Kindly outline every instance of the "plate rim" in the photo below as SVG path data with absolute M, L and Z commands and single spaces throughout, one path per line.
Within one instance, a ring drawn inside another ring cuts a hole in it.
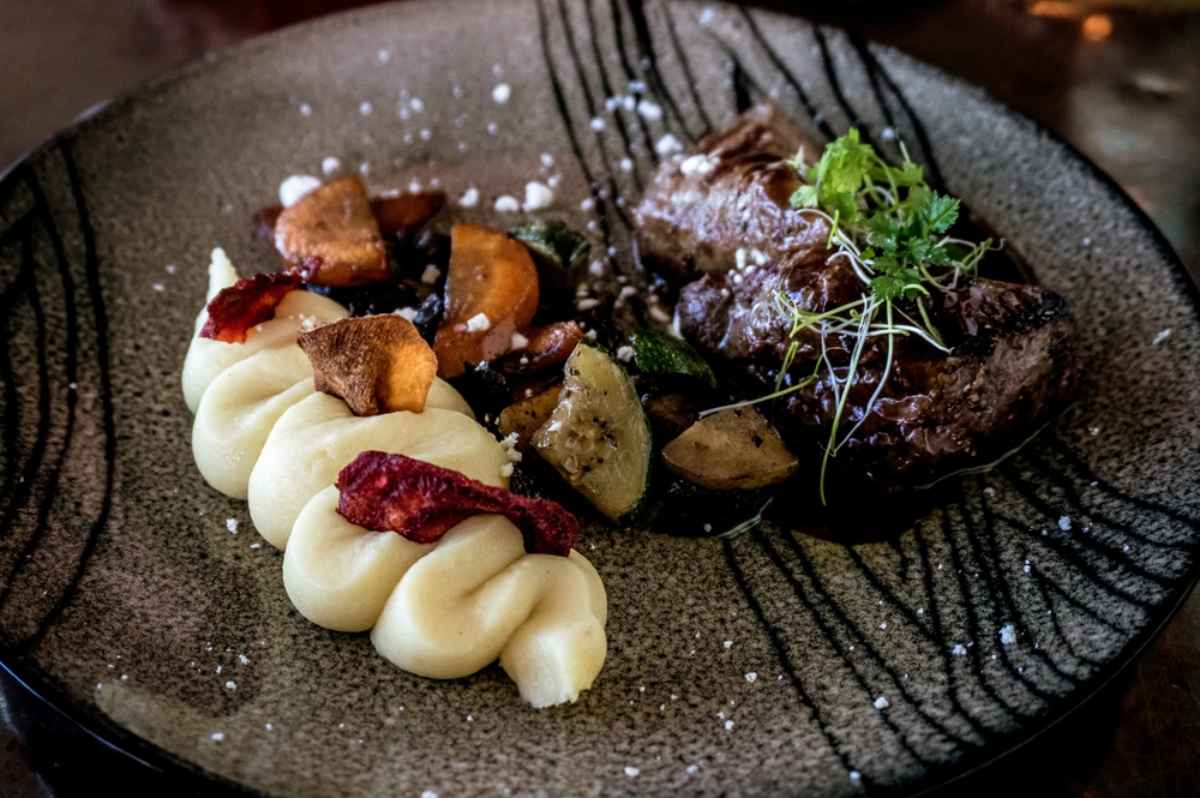
M 229 778 L 179 756 L 73 699 L 50 672 L 31 659 L 28 653 L 0 643 L 0 667 L 30 699 L 67 722 L 94 745 L 123 758 L 126 763 L 176 784 L 231 796 L 264 795 L 262 791 Z M 70 144 L 91 128 L 194 75 L 213 68 L 228 59 L 273 46 L 314 26 L 335 25 L 348 18 L 393 13 L 413 5 L 403 0 L 392 0 L 374 5 L 343 10 L 304 20 L 216 49 L 145 80 L 81 112 L 69 125 L 56 131 L 0 169 L 0 197 L 7 195 L 22 173 L 54 148 Z M 1130 213 L 1136 226 L 1150 235 L 1152 246 L 1168 265 L 1176 286 L 1190 301 L 1193 313 L 1200 321 L 1200 275 L 1195 276 L 1158 225 L 1109 172 L 1097 164 L 1064 135 L 1003 102 L 984 87 L 894 47 L 806 16 L 788 16 L 770 8 L 756 7 L 748 12 L 838 31 L 871 47 L 875 52 L 962 90 L 975 93 L 1005 116 L 1017 120 L 1061 149 L 1066 159 L 1084 167 L 1111 199 Z M 1014 755 L 1053 731 L 1112 685 L 1139 658 L 1188 601 L 1200 581 L 1200 557 L 1165 600 L 1162 614 L 1129 641 L 1083 688 L 1058 700 L 1030 731 L 1014 731 L 935 776 L 931 774 L 911 783 L 911 796 L 926 796 L 942 793 L 1001 760 Z M 721 0 L 722 4 L 737 5 L 730 0 Z

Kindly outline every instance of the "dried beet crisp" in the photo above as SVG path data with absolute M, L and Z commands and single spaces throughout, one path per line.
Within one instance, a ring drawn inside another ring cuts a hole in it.
M 521 496 L 505 489 L 489 486 L 453 471 L 402 455 L 367 450 L 359 455 L 339 473 L 336 485 L 340 493 L 338 512 L 352 523 L 369 529 L 395 532 L 416 543 L 437 542 L 451 527 L 477 513 L 502 514 L 521 530 L 527 553 L 568 556 L 578 534 L 578 522 L 572 514 L 553 501 Z
M 302 278 L 294 272 L 284 272 L 260 274 L 240 279 L 233 285 L 222 289 L 207 305 L 208 317 L 199 334 L 202 338 L 209 338 L 228 343 L 244 343 L 250 328 L 274 318 L 276 308 L 286 295 L 302 285 Z

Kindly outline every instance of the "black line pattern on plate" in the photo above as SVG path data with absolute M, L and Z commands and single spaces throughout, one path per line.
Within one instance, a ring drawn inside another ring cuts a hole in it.
M 680 65 L 686 86 L 690 93 L 692 104 L 700 118 L 703 126 L 699 136 L 704 136 L 714 129 L 712 120 L 707 111 L 700 93 L 699 86 L 686 51 L 681 44 L 676 27 L 671 5 L 662 5 L 662 14 L 664 23 L 673 52 Z
M 0 588 L 0 609 L 5 605 L 24 566 L 40 543 L 48 521 L 52 504 L 57 496 L 59 480 L 71 448 L 74 434 L 78 399 L 77 386 L 78 331 L 74 283 L 62 238 L 59 234 L 42 188 L 31 168 L 25 167 L 25 179 L 34 199 L 36 212 L 50 242 L 63 294 L 63 308 L 65 316 L 65 370 L 66 384 L 58 390 L 65 390 L 66 417 L 59 449 L 49 472 L 43 481 L 42 498 L 37 511 L 35 527 L 11 566 L 6 580 Z M 34 269 L 31 268 L 27 294 L 40 324 L 41 309 Z M 39 375 L 45 375 L 45 393 L 49 396 L 50 387 L 45 352 L 39 347 L 38 357 Z M 32 263 L 34 256 L 31 245 L 23 260 Z M 0 521 L 0 530 L 7 531 L 10 524 Z M 32 242 L 32 227 L 25 241 Z
M 733 550 L 734 543 L 728 539 L 721 542 L 723 555 L 735 583 L 767 639 L 799 702 L 809 711 L 820 734 L 846 770 L 854 769 L 849 754 L 844 751 L 841 743 L 833 736 L 818 704 L 807 690 L 799 673 L 793 663 L 780 633 L 769 621 L 745 574 Z M 864 773 L 863 782 L 869 786 L 868 778 Z
M 624 6 L 627 10 L 632 24 L 639 55 L 639 64 L 650 88 L 665 103 L 667 113 L 675 118 L 678 129 L 689 143 L 696 139 L 658 67 L 658 60 L 654 45 L 654 37 L 641 0 L 626 0 Z M 615 5 L 623 0 L 610 0 Z
M 588 33 L 591 46 L 592 55 L 599 77 L 603 95 L 607 99 L 618 95 L 609 78 L 604 58 L 600 48 L 600 42 L 597 30 L 594 7 L 595 0 L 588 0 L 583 4 L 586 16 Z M 609 115 L 615 123 L 623 146 L 623 151 L 633 164 L 630 175 L 636 189 L 640 193 L 645 189 L 640 173 L 640 159 L 634 158 L 630 135 L 623 115 L 618 108 L 615 113 Z M 648 151 L 653 151 L 653 146 L 640 114 L 633 114 L 640 126 Z
M 638 75 L 631 64 L 624 32 L 624 18 L 619 0 L 608 0 L 609 14 L 618 57 L 627 85 L 636 80 Z M 652 164 L 657 164 L 659 157 L 656 150 L 647 124 L 640 114 L 635 114 L 646 152 Z
M 30 280 L 31 260 L 21 256 L 18 272 L 0 295 L 0 380 L 4 386 L 4 427 L 3 438 L 7 460 L 2 491 L 0 492 L 6 508 L 4 512 L 6 517 L 9 503 L 15 501 L 14 491 L 18 485 L 18 476 L 24 481 L 25 467 L 18 464 L 18 446 L 21 412 L 18 386 L 9 351 L 9 343 L 12 339 L 10 325 L 14 309 L 21 295 L 24 285 Z M 17 243 L 24 247 L 24 239 L 28 237 L 28 228 L 35 217 L 31 211 L 25 214 L 0 237 L 0 250 L 14 242 L 9 241 L 21 236 Z M 0 530 L 0 537 L 7 533 L 7 526 Z
M 72 573 L 60 595 L 32 634 L 18 645 L 20 649 L 29 650 L 35 647 L 67 608 L 74 597 L 102 535 L 107 529 L 113 503 L 117 447 L 109 353 L 109 329 L 103 288 L 100 277 L 100 263 L 94 228 L 92 224 L 83 187 L 69 139 L 61 139 L 56 149 L 63 161 L 83 241 L 87 294 L 93 313 L 98 380 L 97 389 L 104 432 L 104 469 L 103 490 L 99 512 L 90 527 Z

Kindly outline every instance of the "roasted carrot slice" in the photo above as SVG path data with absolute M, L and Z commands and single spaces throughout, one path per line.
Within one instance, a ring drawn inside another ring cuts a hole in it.
M 287 261 L 297 267 L 306 282 L 330 286 L 357 285 L 387 280 L 390 275 L 385 246 L 362 180 L 354 175 L 317 188 L 280 213 L 275 226 L 276 247 Z
M 537 272 L 527 249 L 504 233 L 476 225 L 460 224 L 453 227 L 451 233 L 451 255 L 446 287 L 446 314 L 435 338 L 434 349 L 437 356 L 439 373 L 444 379 L 461 375 L 467 364 L 489 361 L 511 350 L 513 333 L 528 329 L 538 306 L 539 292 Z

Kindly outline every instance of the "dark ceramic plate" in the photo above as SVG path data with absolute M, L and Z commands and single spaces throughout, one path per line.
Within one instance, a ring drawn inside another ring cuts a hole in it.
M 0 629 L 6 666 L 93 732 L 149 762 L 268 792 L 291 795 L 661 792 L 834 795 L 890 786 L 913 791 L 939 784 L 1027 740 L 1088 696 L 1134 656 L 1176 607 L 1193 582 L 1198 525 L 1200 362 L 1195 295 L 1178 261 L 1152 226 L 1110 182 L 1063 143 L 969 87 L 894 53 L 792 20 L 712 4 L 533 1 L 410 3 L 325 19 L 232 50 L 112 105 L 28 158 L 0 186 L 0 376 L 1 380 Z M 604 577 L 611 601 L 610 658 L 596 686 L 572 707 L 532 712 L 497 668 L 447 684 L 409 677 L 374 654 L 367 637 L 328 633 L 294 614 L 280 584 L 280 555 L 256 542 L 243 505 L 209 491 L 194 469 L 178 376 L 213 244 L 221 242 L 244 268 L 255 267 L 247 220 L 290 172 L 316 173 L 331 154 L 353 169 L 366 160 L 375 189 L 437 179 L 454 195 L 475 183 L 486 201 L 462 216 L 492 219 L 491 202 L 539 174 L 561 173 L 556 213 L 581 226 L 590 219 L 626 258 L 628 208 L 654 164 L 654 145 L 668 132 L 686 142 L 766 94 L 819 131 L 842 131 L 854 120 L 890 153 L 886 127 L 1028 258 L 1041 280 L 1070 297 L 1078 319 L 1085 376 L 1074 410 L 995 472 L 962 479 L 902 533 L 883 542 L 849 544 L 864 522 L 847 514 L 832 540 L 772 527 L 726 542 L 607 530 L 590 531 L 582 547 Z M 605 108 L 605 97 L 625 94 L 636 80 L 664 111 L 660 120 Z M 609 196 L 590 214 L 579 209 L 591 179 Z M 491 98 L 500 81 L 513 87 L 505 105 Z

